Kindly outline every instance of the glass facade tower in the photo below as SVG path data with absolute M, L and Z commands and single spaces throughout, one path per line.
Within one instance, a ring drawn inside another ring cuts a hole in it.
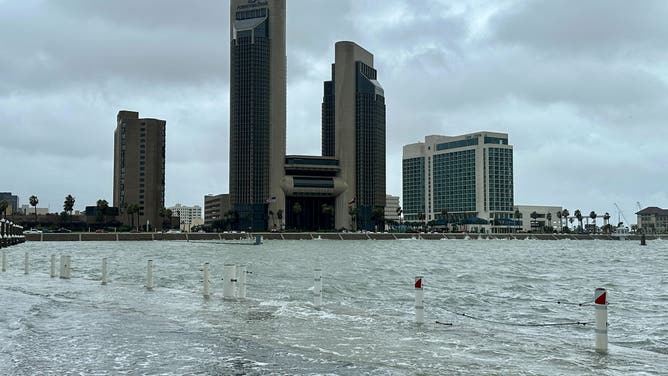
M 283 163 L 285 156 L 286 110 L 285 0 L 259 1 L 231 0 L 230 126 L 230 201 L 232 209 L 238 213 L 240 229 L 266 230 L 268 225 L 268 212 L 283 209 L 284 197 L 279 185 L 283 175 Z

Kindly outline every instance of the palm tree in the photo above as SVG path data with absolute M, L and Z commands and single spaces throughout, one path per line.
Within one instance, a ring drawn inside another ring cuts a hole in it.
M 63 207 L 64 211 L 68 213 L 70 218 L 70 223 L 74 204 L 75 202 L 75 198 L 70 194 L 68 194 L 65 199 Z
M 276 215 L 278 219 L 279 223 L 279 227 L 282 229 L 283 209 L 279 209 L 276 213 Z
M 421 228 L 424 229 L 425 225 L 424 220 L 425 222 L 426 217 L 425 213 L 419 213 L 418 215 L 418 219 L 421 223 Z
M 1 200 L 0 203 L 0 213 L 2 213 L 2 214 L 3 219 L 6 215 L 6 211 L 9 205 L 9 204 L 7 200 Z
M 350 217 L 351 223 L 351 230 L 354 231 L 356 230 L 357 226 L 357 215 L 358 211 L 356 207 L 352 206 L 349 206 L 348 212 Z
M 103 199 L 99 199 L 96 204 L 97 208 L 97 216 L 98 222 L 103 221 L 106 225 L 106 218 L 107 210 L 109 206 L 107 201 Z
M 372 209 L 372 213 L 371 218 L 375 226 L 375 231 L 382 230 L 381 227 L 384 220 L 384 208 L 379 206 L 377 206 Z
M 611 232 L 610 229 L 611 226 L 609 224 L 610 214 L 607 212 L 606 212 L 603 217 L 604 223 L 604 227 L 606 230 L 606 232 Z
M 565 223 L 564 227 L 567 228 L 568 228 L 568 218 L 570 214 L 568 210 L 569 209 L 563 209 L 562 212 L 562 217 Z M 572 221 L 571 222 L 572 224 Z
M 519 222 L 522 217 L 522 214 L 517 208 L 514 213 L 514 217 L 516 222 L 515 221 L 515 225 Z M 516 230 L 517 232 L 517 227 Z
M 549 231 L 553 231 L 552 228 L 553 230 L 552 221 L 551 223 L 552 217 L 552 213 L 550 213 L 548 212 L 546 216 L 547 222 L 547 226 L 549 229 Z
M 159 216 L 161 217 L 162 221 L 162 225 L 163 231 L 167 226 L 169 230 L 170 228 L 171 230 L 171 219 L 173 214 L 172 210 L 165 208 L 161 208 L 159 211 Z
M 134 222 L 135 218 L 134 214 L 137 213 L 139 213 L 140 208 L 138 204 L 129 204 L 131 205 L 127 205 L 126 213 L 131 216 L 131 227 L 133 230 L 135 225 Z
M 37 216 L 36 207 L 39 201 L 37 197 L 38 196 L 33 195 L 29 197 L 29 199 L 30 205 L 34 207 L 34 221 L 37 222 Z
M 162 207 L 164 208 L 160 208 L 158 212 L 160 219 L 161 217 L 162 227 L 163 231 L 164 231 L 165 221 L 165 216 L 166 208 Z
M 530 215 L 530 216 L 532 219 L 531 224 L 531 228 L 537 227 L 537 224 L 536 220 L 538 216 L 538 213 L 535 211 L 533 211 Z
M 300 226 L 301 219 L 300 215 L 302 212 L 302 207 L 300 203 L 299 202 L 295 202 L 292 207 L 292 211 L 297 223 L 297 228 L 301 227 Z
M 594 224 L 594 233 L 596 233 L 596 223 L 597 213 L 596 215 L 595 211 L 591 211 L 589 215 L 589 219 L 590 218 L 593 220 Z
M 556 214 L 557 218 L 559 219 L 560 227 L 562 226 L 563 222 L 562 224 L 562 211 L 557 211 Z M 563 228 L 561 228 L 560 231 L 561 232 L 563 232 Z
M 275 222 L 275 214 L 273 210 L 269 209 L 268 212 L 268 213 L 272 220 L 272 228 L 274 228 L 276 227 Z
M 578 209 L 576 209 L 574 213 L 574 215 L 577 219 L 579 223 L 579 232 L 582 232 L 582 221 L 583 217 L 580 210 Z
M 399 218 L 399 222 L 401 225 L 402 221 L 402 215 L 403 211 L 401 207 L 397 207 L 396 212 L 396 213 Z
M 334 227 L 333 218 L 334 220 L 334 215 L 335 211 L 334 210 L 334 206 L 326 204 L 322 204 L 321 209 L 323 214 L 326 218 L 329 223 L 329 226 Z

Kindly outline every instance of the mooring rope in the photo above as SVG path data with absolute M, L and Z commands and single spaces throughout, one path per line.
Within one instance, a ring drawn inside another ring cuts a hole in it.
M 467 314 L 468 313 L 457 312 L 442 308 L 444 310 L 450 313 L 458 316 L 462 316 L 470 319 L 492 323 L 502 325 L 520 327 L 542 327 L 559 326 L 563 326 L 582 325 L 582 326 L 595 324 L 592 322 L 585 322 L 579 321 L 556 323 L 517 323 L 494 320 L 479 317 Z
M 488 297 L 506 300 L 524 300 L 532 302 L 537 302 L 562 305 L 568 305 L 581 307 L 592 306 L 594 303 L 588 302 L 579 303 L 563 300 L 565 299 L 556 299 L 548 300 L 529 297 L 527 298 L 521 298 L 509 296 L 490 295 L 490 294 L 484 293 L 480 294 L 482 298 Z M 361 283 L 357 281 L 330 276 L 323 276 L 324 279 L 355 284 Z M 413 281 L 407 281 L 404 283 L 385 283 L 387 282 L 380 283 L 384 286 L 401 286 L 403 287 L 412 285 Z M 449 288 L 448 290 L 450 291 L 473 295 L 479 295 L 479 294 L 466 291 L 457 290 Z M 366 281 L 370 284 L 372 282 Z
M 483 292 L 482 297 L 486 297 L 507 300 L 524 300 L 532 302 L 537 302 L 554 304 L 563 305 L 569 305 L 582 307 L 589 306 L 593 305 L 593 303 L 589 302 L 576 303 L 558 299 L 547 300 L 530 297 L 526 298 L 520 298 L 508 296 L 491 295 Z M 473 295 L 478 295 L 476 294 L 470 293 Z

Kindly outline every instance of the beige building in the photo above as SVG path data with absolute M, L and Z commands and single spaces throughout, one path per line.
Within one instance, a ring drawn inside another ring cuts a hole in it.
M 193 226 L 200 225 L 204 223 L 202 217 L 202 209 L 199 205 L 190 206 L 186 206 L 179 204 L 175 204 L 177 205 L 167 208 L 172 211 L 172 216 L 180 217 L 179 218 L 180 229 L 183 231 L 189 232 Z
M 562 207 L 558 206 L 543 206 L 521 205 L 517 205 L 514 207 L 516 212 L 519 212 L 520 216 L 519 220 L 521 224 L 521 231 L 526 232 L 540 232 L 546 227 L 551 227 L 555 230 L 560 231 L 562 226 L 559 222 L 565 224 L 565 220 L 560 220 L 558 213 L 562 212 Z M 536 213 L 534 218 L 532 218 L 532 213 Z
M 384 214 L 385 221 L 392 220 L 398 223 L 400 222 L 400 216 L 397 212 L 397 210 L 400 206 L 400 200 L 399 196 L 386 195 L 386 202 Z
M 115 131 L 114 154 L 114 167 L 113 206 L 120 209 L 120 220 L 128 226 L 131 222 L 130 217 L 126 212 L 128 206 L 135 204 L 139 206 L 138 220 L 135 225 L 146 226 L 148 223 L 151 228 L 161 228 L 162 219 L 159 214 L 164 205 L 165 183 L 165 121 L 151 118 L 139 118 L 139 113 L 130 111 L 120 111 L 117 116 L 117 127 Z
M 637 217 L 637 223 L 638 229 L 646 233 L 668 233 L 668 210 L 655 207 L 648 207 L 636 213 Z
M 49 208 L 31 207 L 33 206 L 23 204 L 18 212 L 19 212 L 25 215 L 34 215 L 36 211 L 37 216 L 38 215 L 47 215 L 49 212 Z M 8 214 L 12 214 L 9 212 L 8 210 Z
M 333 108 L 334 126 L 333 130 L 334 140 L 328 140 L 325 135 L 328 128 L 327 119 L 323 117 L 323 152 L 329 145 L 333 145 L 334 156 L 338 159 L 341 171 L 340 176 L 347 185 L 347 189 L 336 197 L 335 209 L 336 215 L 335 228 L 350 228 L 350 217 L 348 213 L 349 204 L 353 201 L 357 211 L 357 228 L 370 230 L 375 228 L 372 223 L 373 210 L 384 210 L 386 193 L 386 141 L 385 102 L 384 91 L 377 78 L 377 72 L 374 66 L 374 55 L 352 41 L 340 41 L 335 44 L 335 62 L 332 69 L 332 95 L 323 102 L 323 115 L 328 107 Z
M 230 195 L 226 194 L 212 195 L 211 194 L 204 197 L 204 222 L 207 224 L 211 224 L 213 221 L 223 219 L 226 213 L 231 210 L 230 201 Z

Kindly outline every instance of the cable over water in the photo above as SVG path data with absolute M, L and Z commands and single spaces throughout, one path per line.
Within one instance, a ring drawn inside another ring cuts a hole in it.
M 456 312 L 448 309 L 442 308 L 444 310 L 450 313 L 458 316 L 462 316 L 470 319 L 480 321 L 502 325 L 520 327 L 543 327 L 558 326 L 591 325 L 595 324 L 592 322 L 574 321 L 570 322 L 552 323 L 521 323 L 493 320 L 479 317 L 460 312 Z

